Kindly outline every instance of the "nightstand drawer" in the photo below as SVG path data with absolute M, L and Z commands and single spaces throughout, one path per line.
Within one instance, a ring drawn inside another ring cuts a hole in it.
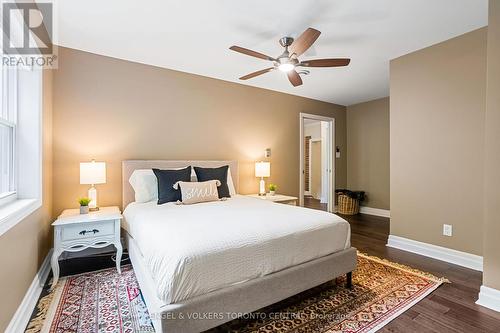
M 64 226 L 62 229 L 62 235 L 61 239 L 64 241 L 66 240 L 79 239 L 94 238 L 96 237 L 113 235 L 115 234 L 114 225 L 115 225 L 114 221 L 104 222 L 90 222 L 82 223 L 71 225 Z

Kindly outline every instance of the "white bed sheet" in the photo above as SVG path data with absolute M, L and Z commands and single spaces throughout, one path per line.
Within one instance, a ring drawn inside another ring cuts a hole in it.
M 124 210 L 124 220 L 122 225 L 135 240 L 144 258 L 145 263 L 154 282 L 158 298 L 166 304 L 174 303 L 265 275 L 333 253 L 350 247 L 350 226 L 345 220 L 333 214 L 316 210 L 274 203 L 256 198 L 237 195 L 228 200 L 190 205 L 176 205 L 172 203 L 158 205 L 154 202 L 144 203 L 132 203 Z

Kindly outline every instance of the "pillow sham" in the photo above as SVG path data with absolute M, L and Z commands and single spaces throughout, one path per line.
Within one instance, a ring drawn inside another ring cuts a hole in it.
M 138 169 L 133 171 L 132 175 L 130 176 L 129 181 L 134 191 L 135 197 L 135 202 L 143 203 L 159 199 L 158 198 L 158 184 L 157 179 L 152 169 Z
M 190 182 L 191 178 L 191 166 L 182 169 L 176 170 L 168 170 L 152 169 L 157 179 L 158 185 L 158 199 L 157 204 L 163 204 L 169 202 L 173 202 L 181 200 L 181 193 L 179 189 L 174 189 L 173 186 L 178 181 Z
M 228 167 L 227 178 L 227 186 L 228 184 L 229 193 L 231 197 L 237 194 L 236 191 L 233 180 L 232 179 L 232 175 L 230 167 Z M 191 177 L 191 182 L 195 182 L 198 181 L 193 166 L 193 169 Z
M 227 197 L 225 198 L 231 197 L 228 186 L 227 181 L 228 175 L 227 177 L 229 167 L 228 165 L 216 168 L 212 168 L 194 167 L 197 178 L 199 182 L 204 182 L 210 180 L 218 180 L 222 183 L 218 188 L 218 197 L 221 198 Z
M 218 192 L 218 187 L 221 186 L 221 182 L 218 180 L 210 180 L 203 182 L 186 182 L 180 181 L 174 184 L 173 187 L 175 190 L 180 189 L 181 193 L 181 202 L 178 203 L 187 204 L 191 204 L 214 201 L 219 201 Z
M 230 167 L 228 167 L 227 178 L 227 182 L 229 190 L 229 193 L 231 197 L 235 195 L 236 195 L 236 191 L 232 178 L 232 176 Z
M 158 184 L 157 179 L 152 169 L 135 169 L 129 179 L 129 183 L 130 183 L 134 191 L 135 198 L 135 202 L 139 203 L 143 203 L 155 200 L 158 200 Z M 191 177 L 190 181 L 196 181 L 196 175 L 193 169 L 191 171 Z M 181 168 L 168 169 L 171 170 L 179 170 L 183 168 Z

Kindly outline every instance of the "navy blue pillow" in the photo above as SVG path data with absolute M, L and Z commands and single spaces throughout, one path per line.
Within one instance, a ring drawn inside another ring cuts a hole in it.
M 218 180 L 221 182 L 221 186 L 218 187 L 218 195 L 220 199 L 224 197 L 229 198 L 230 196 L 229 188 L 227 182 L 227 178 L 229 166 L 228 165 L 217 168 L 210 168 L 194 167 L 195 172 L 198 180 L 200 182 L 212 180 Z
M 168 170 L 152 169 L 157 179 L 158 185 L 158 204 L 163 204 L 169 202 L 173 202 L 181 200 L 181 193 L 180 189 L 174 189 L 173 186 L 177 181 L 191 182 L 191 166 L 188 167 L 183 169 L 177 170 Z

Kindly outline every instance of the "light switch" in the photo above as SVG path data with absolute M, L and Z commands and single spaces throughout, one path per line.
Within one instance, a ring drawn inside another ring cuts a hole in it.
M 452 225 L 444 224 L 443 225 L 443 235 L 446 236 L 450 236 L 451 238 L 452 234 Z

